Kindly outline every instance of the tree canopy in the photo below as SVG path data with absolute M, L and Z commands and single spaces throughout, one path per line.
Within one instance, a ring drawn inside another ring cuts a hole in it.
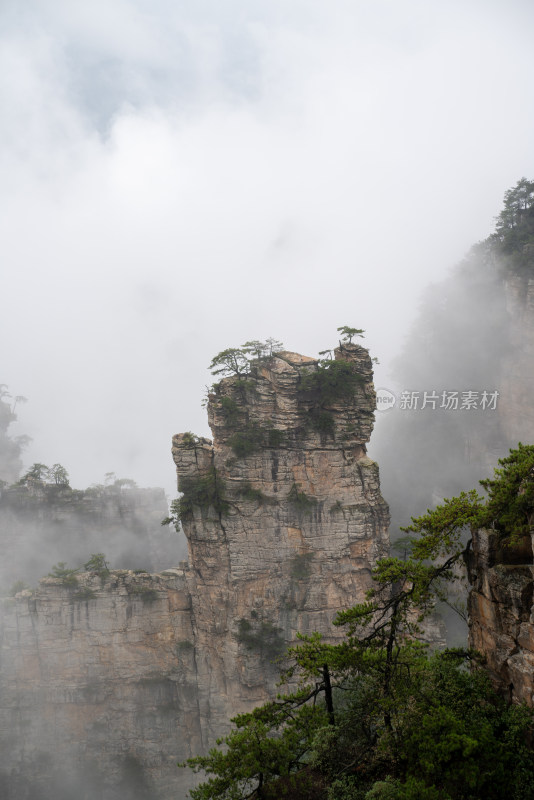
M 30 480 L 34 480 L 59 486 L 69 486 L 69 475 L 65 467 L 57 462 L 50 467 L 40 462 L 36 462 L 30 467 L 21 479 L 19 483 L 24 484 Z
M 351 343 L 353 338 L 356 337 L 364 338 L 365 331 L 363 329 L 359 329 L 345 325 L 337 328 L 337 331 L 340 332 L 343 341 L 346 342 Z
M 502 258 L 506 270 L 521 274 L 531 274 L 534 270 L 534 256 L 532 252 L 534 245 L 534 182 L 522 177 L 515 186 L 505 192 L 503 208 L 496 219 L 495 234 L 489 239 L 496 247 L 497 255 Z
M 227 348 L 214 356 L 209 367 L 213 375 L 232 376 L 230 375 L 241 376 L 249 374 L 252 362 L 272 357 L 276 353 L 283 349 L 283 343 L 271 337 L 264 341 L 254 340 L 248 341 L 239 348 Z

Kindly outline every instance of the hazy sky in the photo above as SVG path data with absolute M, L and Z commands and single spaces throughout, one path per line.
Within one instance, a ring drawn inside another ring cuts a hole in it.
M 312 355 L 336 343 L 336 326 L 346 324 L 367 329 L 367 344 L 381 361 L 377 384 L 387 385 L 387 369 L 417 308 L 420 291 L 458 261 L 471 244 L 489 234 L 505 190 L 523 176 L 534 177 L 534 105 L 532 101 L 534 6 L 530 0 L 364 0 L 25 0 L 0 2 L 1 329 L 2 359 L 0 381 L 30 400 L 20 411 L 17 431 L 34 437 L 25 461 L 62 462 L 79 488 L 102 480 L 106 471 L 173 491 L 174 469 L 169 453 L 171 434 L 185 430 L 208 434 L 201 398 L 210 379 L 207 367 L 214 353 L 252 338 L 278 337 L 288 348 Z

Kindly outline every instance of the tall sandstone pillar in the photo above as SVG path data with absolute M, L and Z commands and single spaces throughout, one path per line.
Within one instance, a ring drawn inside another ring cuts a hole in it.
M 254 363 L 250 376 L 224 378 L 209 396 L 208 415 L 214 442 L 180 433 L 173 438 L 173 456 L 178 470 L 178 488 L 186 494 L 181 523 L 189 545 L 188 585 L 192 598 L 192 614 L 201 720 L 208 744 L 226 728 L 228 717 L 272 696 L 278 671 L 274 661 L 300 633 L 318 631 L 331 640 L 337 635 L 331 624 L 337 612 L 364 600 L 371 583 L 371 569 L 377 558 L 387 554 L 389 510 L 380 493 L 378 466 L 365 455 L 373 425 L 375 400 L 370 356 L 365 348 L 352 344 L 337 349 L 334 356 L 355 374 L 349 392 L 343 385 L 344 375 L 340 375 L 338 385 L 321 388 L 316 360 L 287 351 Z

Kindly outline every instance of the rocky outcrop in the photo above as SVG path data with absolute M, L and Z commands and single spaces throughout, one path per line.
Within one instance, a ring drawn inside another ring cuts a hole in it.
M 525 702 L 530 706 L 534 705 L 534 687 L 532 677 L 534 673 L 534 569 L 531 537 L 514 547 L 503 547 L 496 532 L 483 529 L 474 533 L 468 567 L 471 589 L 468 602 L 469 626 L 469 644 L 485 656 L 487 670 L 496 688 L 514 702 Z
M 208 742 L 224 729 L 232 710 L 246 708 L 268 698 L 278 673 L 272 661 L 298 633 L 316 631 L 332 637 L 332 620 L 338 611 L 364 599 L 371 582 L 370 568 L 387 550 L 388 509 L 380 494 L 377 465 L 366 456 L 366 444 L 371 434 L 375 401 L 370 358 L 366 350 L 353 344 L 335 352 L 339 363 L 348 363 L 356 375 L 347 392 L 342 387 L 348 376 L 339 374 L 339 387 L 324 387 L 311 376 L 319 376 L 317 360 L 286 352 L 255 365 L 249 378 L 225 378 L 209 397 L 208 414 L 214 437 L 213 443 L 183 434 L 173 437 L 173 456 L 177 466 L 178 484 L 187 501 L 201 481 L 209 483 L 219 495 L 219 505 L 195 505 L 183 511 L 182 522 L 189 548 L 189 574 L 199 685 L 199 709 Z
M 175 761 L 206 749 L 227 731 L 229 718 L 274 695 L 278 668 L 275 662 L 299 631 L 336 635 L 330 624 L 338 611 L 365 599 L 375 560 L 387 552 L 388 509 L 380 494 L 378 468 L 366 455 L 375 404 L 371 363 L 367 350 L 350 344 L 336 350 L 336 360 L 329 369 L 321 368 L 316 360 L 287 352 L 252 363 L 250 374 L 222 379 L 208 399 L 208 414 L 214 442 L 186 433 L 173 437 L 173 452 L 182 497 L 177 507 L 189 549 L 189 561 L 160 574 L 122 572 L 80 575 L 77 586 L 67 586 L 64 580 L 45 579 L 35 594 L 23 593 L 8 602 L 3 615 L 0 773 L 10 800 L 29 799 L 25 779 L 40 787 L 41 797 L 55 797 L 57 765 L 81 786 L 88 769 L 92 775 L 90 800 L 127 796 L 152 800 L 184 797 L 189 775 L 176 769 Z

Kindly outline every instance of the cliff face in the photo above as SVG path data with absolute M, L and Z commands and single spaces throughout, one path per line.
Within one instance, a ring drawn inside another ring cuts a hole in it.
M 521 547 L 509 548 L 499 548 L 497 535 L 494 531 L 480 530 L 473 536 L 472 549 L 468 570 L 471 589 L 468 602 L 470 646 L 483 653 L 486 659 L 486 667 L 496 688 L 515 702 L 524 702 L 532 706 L 534 702 L 534 687 L 532 677 L 534 673 L 534 566 L 531 540 L 525 541 Z
M 91 572 L 80 576 L 75 587 L 64 586 L 58 579 L 43 578 L 36 593 L 24 592 L 4 602 L 1 631 L 0 708 L 0 796 L 5 800 L 71 800 L 74 796 L 89 800 L 149 800 L 176 797 L 177 761 L 200 749 L 201 742 L 198 713 L 189 596 L 181 570 L 171 570 L 160 575 L 119 570 L 102 578 Z M 183 773 L 184 793 L 189 776 Z
M 332 638 L 331 621 L 338 611 L 364 599 L 374 561 L 387 552 L 388 509 L 380 495 L 377 466 L 365 455 L 376 406 L 369 353 L 355 344 L 336 351 L 336 365 L 327 375 L 314 360 L 288 352 L 254 364 L 250 376 L 223 379 L 209 399 L 208 412 L 214 442 L 181 433 L 173 438 L 173 452 L 181 492 L 180 514 L 189 549 L 189 562 L 158 575 L 112 572 L 109 576 L 83 575 L 78 587 L 65 587 L 57 580 L 45 579 L 35 594 L 21 593 L 4 608 L 2 635 L 2 685 L 0 770 L 7 799 L 29 800 L 28 775 L 42 798 L 56 798 L 67 777 L 87 788 L 87 800 L 121 797 L 157 798 L 184 797 L 189 775 L 176 769 L 175 762 L 209 747 L 227 728 L 230 717 L 273 695 L 278 671 L 273 662 L 295 638 L 296 633 L 317 630 Z M 90 784 L 83 779 L 88 770 L 93 775 Z M 62 764 L 63 783 L 56 776 Z
M 485 654 L 489 673 L 496 687 L 515 701 L 534 704 L 534 604 L 534 562 L 531 542 L 527 542 L 522 548 L 499 548 L 496 534 L 490 531 L 480 530 L 473 538 L 473 550 L 469 572 L 471 587 L 469 599 L 470 628 L 469 635 L 470 645 Z M 526 444 L 534 443 L 534 407 L 532 400 L 534 389 L 534 280 L 525 275 L 513 275 L 507 278 L 504 287 L 508 317 L 508 333 L 509 347 L 505 357 L 499 362 L 499 382 L 498 421 L 507 447 L 514 447 L 520 441 Z
M 331 637 L 331 623 L 337 611 L 362 600 L 371 583 L 370 570 L 376 558 L 387 553 L 388 510 L 380 494 L 377 467 L 365 454 L 372 427 L 375 402 L 370 359 L 366 349 L 350 345 L 335 355 L 351 362 L 360 378 L 354 392 L 319 405 L 321 391 L 311 382 L 302 389 L 302 378 L 317 371 L 317 361 L 288 352 L 259 365 L 248 384 L 237 378 L 224 379 L 209 400 L 208 414 L 215 441 L 192 441 L 189 434 L 174 436 L 173 451 L 179 478 L 179 488 L 185 492 L 200 479 L 216 480 L 222 499 L 222 509 L 195 507 L 183 516 L 182 524 L 188 541 L 191 570 L 188 578 L 194 610 L 193 620 L 200 691 L 200 712 L 210 740 L 220 731 L 232 710 L 264 701 L 272 689 L 277 670 L 270 662 L 298 632 L 318 631 Z

